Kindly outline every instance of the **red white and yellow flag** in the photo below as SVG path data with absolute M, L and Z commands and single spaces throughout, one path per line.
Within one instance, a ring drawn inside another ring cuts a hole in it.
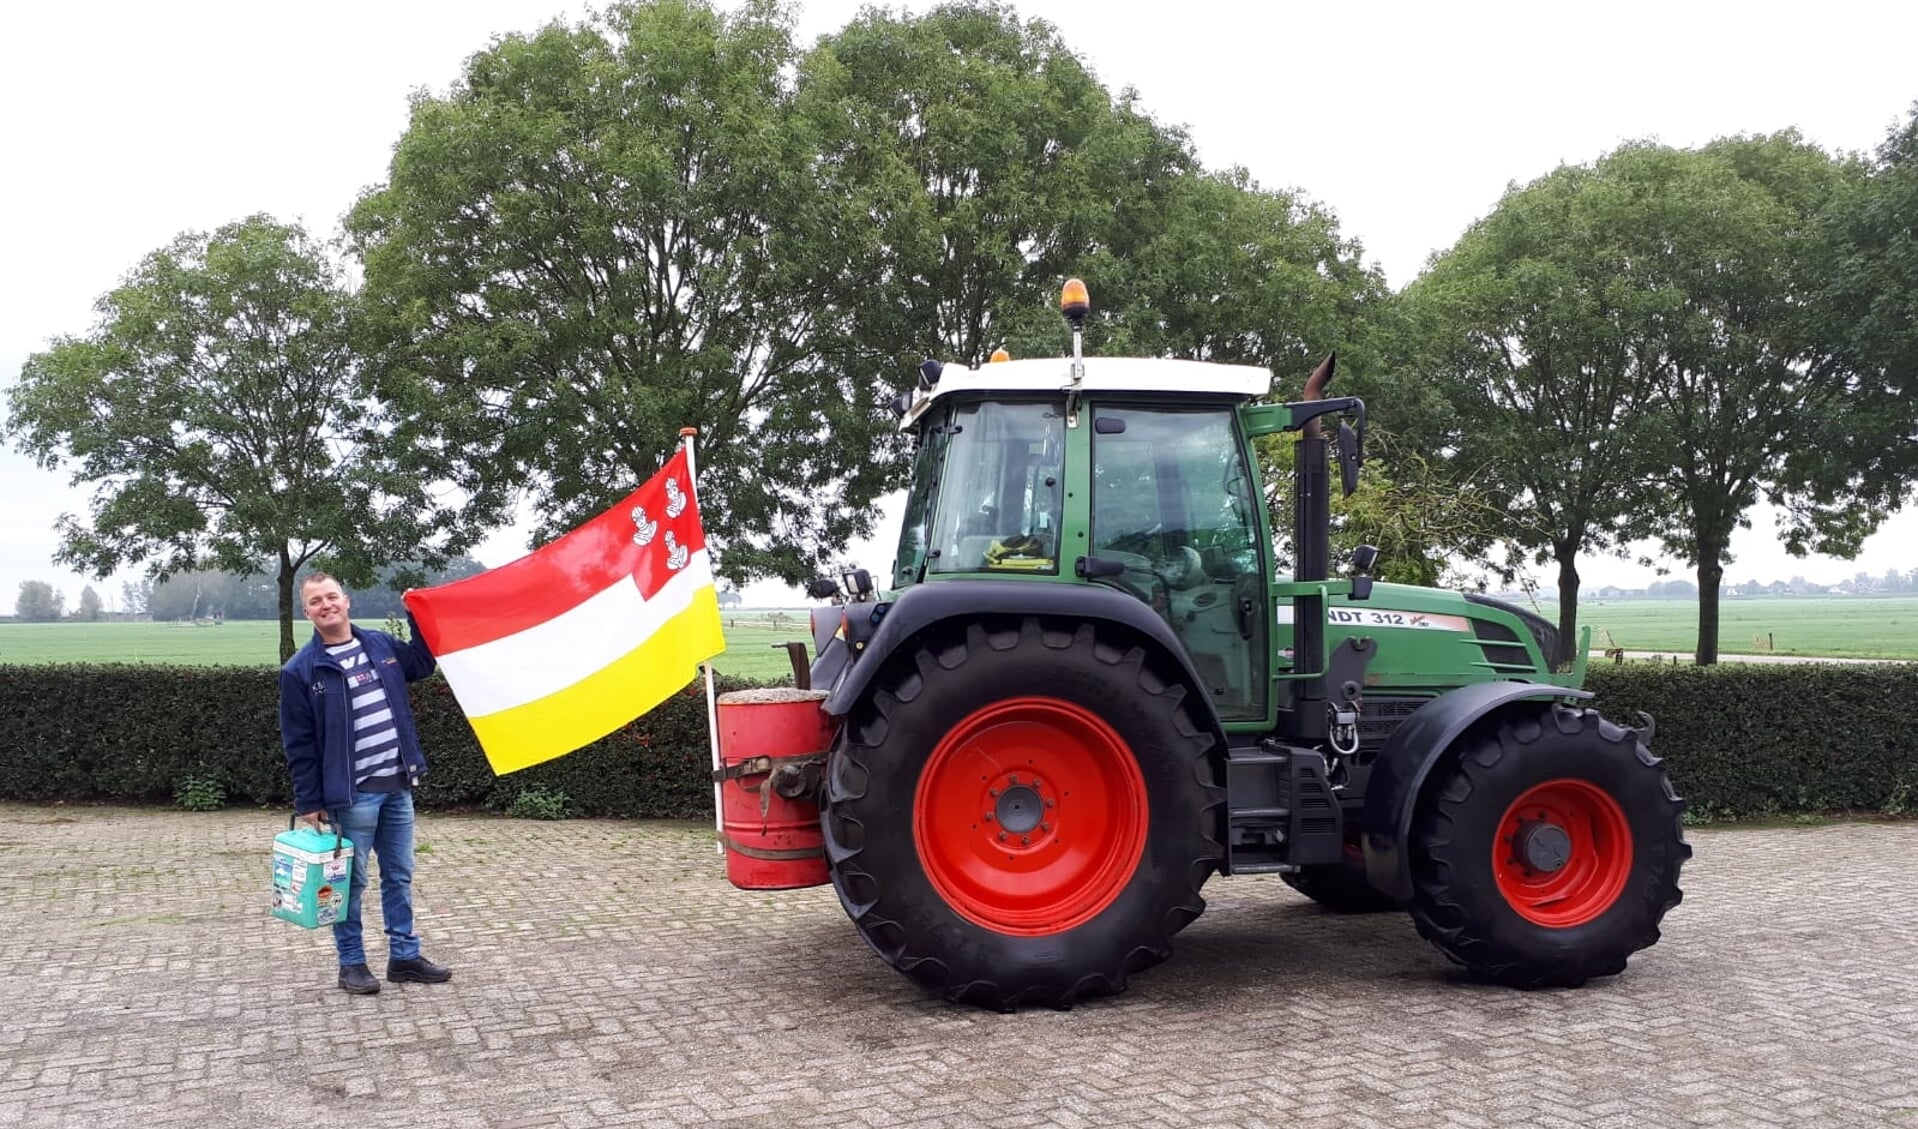
M 655 477 L 608 511 L 526 557 L 479 575 L 406 595 L 405 600 L 496 773 L 512 772 L 577 750 L 645 713 L 688 684 L 698 664 L 725 650 L 714 582 L 693 492 L 687 452 L 683 447 Z

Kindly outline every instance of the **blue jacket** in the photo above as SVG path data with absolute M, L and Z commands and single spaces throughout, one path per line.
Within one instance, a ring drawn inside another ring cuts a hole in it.
M 301 813 L 352 805 L 357 796 L 353 770 L 351 717 L 344 672 L 315 631 L 310 641 L 283 666 L 279 679 L 281 737 L 293 785 L 295 811 Z M 392 708 L 399 739 L 402 770 L 415 785 L 428 769 L 411 714 L 406 684 L 430 676 L 436 665 L 415 624 L 409 623 L 411 642 L 403 642 L 384 632 L 352 626 L 352 630 L 381 679 Z

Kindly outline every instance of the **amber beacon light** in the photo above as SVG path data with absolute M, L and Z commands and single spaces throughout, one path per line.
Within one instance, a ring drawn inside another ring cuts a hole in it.
M 1085 283 L 1076 277 L 1066 281 L 1061 292 L 1061 311 L 1071 327 L 1075 331 L 1083 329 L 1084 322 L 1090 310 L 1089 296 Z

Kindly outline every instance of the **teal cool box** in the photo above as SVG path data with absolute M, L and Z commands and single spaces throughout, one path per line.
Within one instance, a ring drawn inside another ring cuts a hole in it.
M 302 824 L 274 837 L 271 909 L 273 916 L 310 929 L 336 924 L 344 913 L 349 892 L 354 855 L 353 844 L 337 832 L 327 834 Z

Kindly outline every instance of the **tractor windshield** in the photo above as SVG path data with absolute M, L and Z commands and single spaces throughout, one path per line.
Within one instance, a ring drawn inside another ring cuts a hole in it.
M 926 562 L 929 573 L 1012 572 L 1056 574 L 1058 534 L 1062 504 L 1064 430 L 1060 404 L 1046 402 L 979 402 L 955 404 L 946 428 L 944 457 L 935 491 L 929 482 L 924 495 L 915 471 L 914 495 L 938 497 L 931 518 L 931 540 Z M 909 501 L 908 528 L 916 521 Z
M 893 588 L 903 588 L 918 582 L 926 563 L 929 521 L 940 476 L 941 466 L 951 428 L 943 423 L 943 411 L 939 419 L 927 425 L 920 434 L 913 461 L 912 477 L 893 568 Z

